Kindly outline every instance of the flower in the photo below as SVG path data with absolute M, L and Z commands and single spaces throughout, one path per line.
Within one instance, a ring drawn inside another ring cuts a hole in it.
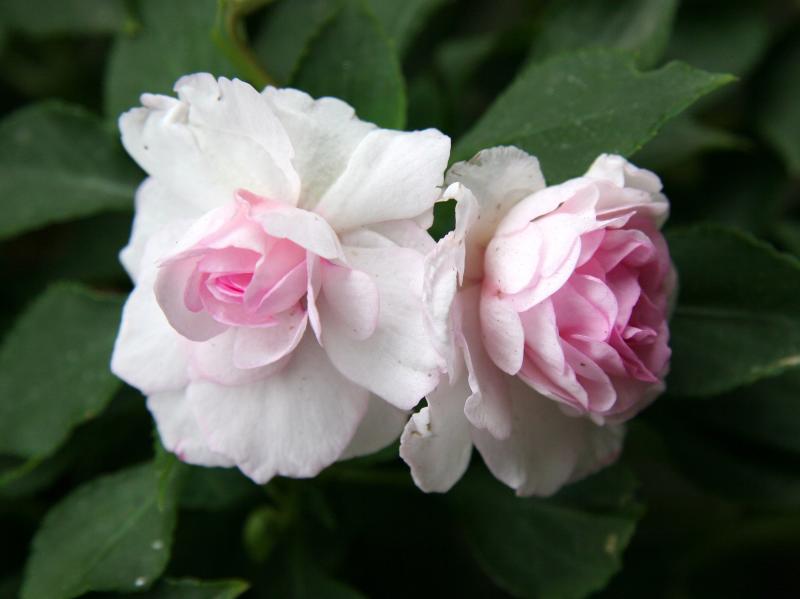
M 384 130 L 355 118 L 352 107 L 331 97 L 315 100 L 298 90 L 266 88 L 261 94 L 241 81 L 196 74 L 181 78 L 175 86 L 178 98 L 143 94 L 142 104 L 119 119 L 124 147 L 149 175 L 137 191 L 135 220 L 130 241 L 120 257 L 136 285 L 126 304 L 112 359 L 112 371 L 145 394 L 165 447 L 192 464 L 236 466 L 259 483 L 277 475 L 311 477 L 336 460 L 375 451 L 398 437 L 410 408 L 435 387 L 446 363 L 433 344 L 433 329 L 442 327 L 421 310 L 425 256 L 435 245 L 427 232 L 449 154 L 449 138 L 436 131 L 403 132 Z
M 473 443 L 494 475 L 522 495 L 546 495 L 614 460 L 621 449 L 624 423 L 662 392 L 669 359 L 667 316 L 675 279 L 665 240 L 659 231 L 669 209 L 657 177 L 617 156 L 601 155 L 584 176 L 546 188 L 536 159 L 513 147 L 502 147 L 483 151 L 469 162 L 456 164 L 448 171 L 446 197 L 458 199 L 456 230 L 444 238 L 428 261 L 427 293 L 430 314 L 442 314 L 452 302 L 452 334 L 448 340 L 439 330 L 439 345 L 451 347 L 452 376 L 428 396 L 428 406 L 412 416 L 401 438 L 401 451 L 418 486 L 427 491 L 447 491 L 467 469 Z M 464 276 L 456 295 L 453 268 Z

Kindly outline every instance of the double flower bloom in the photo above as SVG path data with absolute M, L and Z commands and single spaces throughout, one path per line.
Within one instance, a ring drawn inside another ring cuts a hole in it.
M 669 208 L 657 177 L 615 156 L 600 156 L 584 177 L 546 188 L 537 160 L 514 147 L 492 148 L 446 171 L 450 140 L 436 130 L 405 132 L 383 130 L 357 119 L 349 105 L 332 98 L 314 100 L 298 90 L 266 88 L 261 94 L 245 83 L 198 74 L 182 78 L 175 86 L 178 98 L 148 95 L 119 121 L 126 149 L 149 175 L 137 192 L 133 233 L 120 258 L 136 284 L 125 308 L 112 362 L 113 372 L 145 394 L 165 446 L 190 464 L 237 467 L 259 483 L 278 475 L 309 478 L 337 460 L 372 453 L 401 437 L 401 454 L 420 489 L 447 491 L 465 471 L 474 444 L 495 476 L 522 494 L 548 494 L 614 460 L 622 445 L 622 424 L 661 393 L 669 359 L 667 313 L 675 279 L 660 227 Z M 456 229 L 436 243 L 428 234 L 436 201 L 456 199 Z M 408 416 L 424 397 L 428 406 Z

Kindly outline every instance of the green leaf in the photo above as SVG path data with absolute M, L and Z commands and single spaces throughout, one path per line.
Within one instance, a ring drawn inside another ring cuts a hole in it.
M 772 64 L 764 82 L 763 99 L 758 108 L 760 129 L 763 134 L 781 155 L 790 171 L 796 177 L 800 176 L 800 110 L 798 110 L 798 97 L 800 97 L 800 35 L 798 35 L 791 45 L 783 50 Z
M 558 56 L 544 62 L 529 65 L 501 95 L 477 123 L 455 146 L 454 160 L 468 159 L 481 149 L 499 145 L 515 145 L 539 157 L 547 182 L 557 182 L 582 173 L 600 153 L 607 152 L 628 156 L 639 149 L 656 134 L 662 125 L 703 95 L 731 81 L 730 76 L 710 74 L 680 63 L 671 63 L 656 71 L 642 73 L 636 69 L 631 58 L 623 53 L 607 50 L 588 50 Z
M 174 487 L 163 510 L 159 508 L 158 480 L 152 464 L 148 463 L 96 479 L 80 487 L 54 506 L 45 517 L 33 541 L 31 554 L 26 569 L 21 599 L 68 599 L 90 591 L 134 591 L 149 587 L 161 574 L 169 558 L 175 521 L 175 496 Z
M 340 98 L 353 106 L 361 118 L 384 127 L 402 129 L 405 122 L 406 99 L 403 79 L 398 59 L 390 41 L 383 32 L 380 24 L 362 0 L 345 0 L 337 13 L 329 19 L 309 45 L 292 80 L 292 85 L 306 91 L 314 97 L 331 96 Z
M 684 113 L 667 123 L 655 138 L 637 152 L 634 158 L 637 164 L 657 172 L 684 162 L 711 151 L 728 150 L 746 150 L 751 146 L 748 140 L 730 132 L 704 124 L 688 113 Z
M 541 599 L 583 597 L 603 587 L 621 565 L 621 555 L 632 535 L 641 512 L 633 497 L 636 485 L 632 475 L 621 467 L 612 467 L 579 483 L 569 486 L 552 498 L 519 498 L 482 470 L 472 471 L 448 496 L 476 560 L 498 585 L 513 595 Z
M 140 172 L 124 154 L 115 136 L 105 129 L 97 117 L 80 108 L 53 102 L 29 105 L 6 117 L 0 124 L 0 137 L 5 141 L 0 147 L 0 196 L 4 203 L 4 217 L 0 223 L 0 239 L 49 224 L 111 210 L 130 210 L 133 205 L 133 195 L 141 176 Z
M 700 426 L 685 410 L 679 417 L 661 418 L 658 425 L 665 437 L 669 452 L 681 470 L 698 486 L 728 500 L 762 509 L 796 511 L 800 506 L 800 480 L 797 475 L 800 462 L 797 457 L 773 451 L 766 451 L 740 438 L 722 436 L 710 426 Z
M 742 438 L 747 439 L 781 450 L 795 452 L 800 455 L 800 368 L 794 368 L 782 374 L 733 391 L 722 396 L 700 402 L 694 401 L 686 404 L 685 410 L 691 415 L 700 419 L 711 427 Z
M 126 22 L 127 16 L 124 0 L 6 0 L 0 4 L 0 21 L 10 28 L 34 35 L 75 34 L 93 34 L 114 33 L 122 29 Z
M 381 23 L 386 34 L 394 44 L 400 56 L 405 54 L 409 46 L 421 29 L 428 18 L 438 9 L 450 0 L 368 0 L 375 15 Z
M 166 579 L 148 592 L 138 595 L 142 599 L 235 599 L 247 591 L 250 586 L 246 581 L 233 579 L 209 581 L 189 578 L 181 579 Z
M 105 109 L 108 116 L 113 118 L 132 107 L 139 105 L 139 97 L 143 92 L 170 94 L 177 79 L 187 74 L 198 72 L 208 72 L 218 76 L 233 76 L 238 74 L 230 61 L 215 44 L 212 39 L 217 17 L 217 0 L 142 0 L 140 4 L 141 26 L 134 35 L 122 35 L 118 37 L 109 55 L 105 84 Z
M 684 3 L 678 16 L 666 53 L 669 59 L 681 60 L 696 67 L 715 72 L 725 72 L 741 77 L 747 74 L 756 64 L 768 47 L 770 40 L 770 27 L 764 7 L 761 3 L 733 2 L 723 0 L 714 3 L 696 4 Z
M 303 54 L 312 39 L 317 36 L 323 27 L 335 14 L 340 5 L 339 0 L 280 0 L 265 14 L 260 33 L 253 39 L 253 51 L 272 78 L 280 84 L 287 84 L 291 79 Z
M 78 286 L 58 283 L 43 293 L 21 316 L 6 337 L 0 350 L 0 452 L 25 458 L 38 459 L 51 453 L 65 441 L 74 427 L 100 413 L 120 386 L 120 381 L 110 373 L 108 365 L 121 311 L 121 297 L 94 294 Z
M 180 499 L 180 506 L 187 509 L 216 511 L 232 508 L 251 498 L 260 496 L 260 488 L 235 468 L 214 468 L 185 466 L 183 471 Z
M 797 293 L 800 288 L 800 262 L 743 233 L 718 227 L 707 226 L 681 230 L 668 235 L 671 253 L 679 274 L 679 292 L 678 305 L 670 324 L 673 353 L 668 388 L 672 394 L 690 396 L 714 395 L 800 365 L 800 304 Z
M 582 48 L 603 47 L 634 51 L 637 56 L 637 64 L 644 69 L 658 64 L 668 43 L 677 6 L 677 0 L 620 0 L 610 3 L 599 2 L 595 0 L 563 0 L 555 3 L 546 15 L 532 51 L 532 58 L 537 61 L 559 53 Z

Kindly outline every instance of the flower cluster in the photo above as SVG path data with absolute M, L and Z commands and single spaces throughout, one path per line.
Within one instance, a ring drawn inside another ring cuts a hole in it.
M 113 372 L 145 394 L 164 446 L 190 464 L 237 467 L 258 483 L 277 475 L 311 477 L 338 460 L 374 452 L 401 437 L 400 451 L 420 489 L 445 492 L 464 474 L 474 444 L 495 476 L 522 494 L 545 494 L 614 460 L 621 448 L 623 424 L 661 393 L 669 359 L 667 315 L 675 277 L 660 229 L 669 208 L 658 178 L 616 156 L 601 155 L 583 177 L 546 188 L 537 159 L 511 146 L 484 150 L 468 162 L 454 164 L 445 175 L 450 151 L 450 139 L 436 130 L 405 132 L 385 130 L 357 119 L 351 106 L 332 98 L 313 99 L 298 90 L 267 88 L 261 93 L 243 83 L 197 73 L 176 82 L 177 98 L 144 94 L 141 105 L 120 117 L 123 146 L 149 175 L 138 190 L 132 237 L 120 258 L 136 285 L 126 304 L 112 360 Z M 456 199 L 456 228 L 437 243 L 428 234 L 436 201 Z M 426 407 L 411 413 L 424 398 Z

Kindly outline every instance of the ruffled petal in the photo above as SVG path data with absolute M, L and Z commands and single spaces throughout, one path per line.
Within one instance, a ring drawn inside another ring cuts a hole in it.
M 405 132 L 377 129 L 366 135 L 352 154 L 345 170 L 324 194 L 315 209 L 339 232 L 387 221 L 414 218 L 430 210 L 439 197 L 450 148 L 450 139 L 436 130 Z
M 290 139 L 295 152 L 292 162 L 301 179 L 301 195 L 298 206 L 307 210 L 313 210 L 325 192 L 344 171 L 355 149 L 368 133 L 377 126 L 357 119 L 353 108 L 339 99 L 327 97 L 315 100 L 305 93 L 294 89 L 278 89 L 268 86 L 262 93 L 280 119 Z
M 281 371 L 265 379 L 239 386 L 226 386 L 200 381 L 191 383 L 188 390 L 189 402 L 211 449 L 229 458 L 246 474 L 258 483 L 264 483 L 276 475 L 296 477 L 312 477 L 339 458 L 352 439 L 367 410 L 369 392 L 345 380 L 332 366 L 313 336 L 305 336 L 288 365 Z
M 187 400 L 185 390 L 173 392 L 159 393 L 151 395 L 147 398 L 147 407 L 155 419 L 161 441 L 165 448 L 176 455 L 180 460 L 192 464 L 210 467 L 228 467 L 233 466 L 234 462 L 224 455 L 215 452 L 210 449 L 202 432 L 199 427 Z
M 202 210 L 209 210 L 229 202 L 237 189 L 244 187 L 257 194 L 282 202 L 295 203 L 299 192 L 299 179 L 291 164 L 292 149 L 285 131 L 265 100 L 253 89 L 240 81 L 216 80 L 207 73 L 183 77 L 175 85 L 181 99 L 148 94 L 142 96 L 143 107 L 131 110 L 121 116 L 119 121 L 123 145 L 140 166 L 172 192 L 180 195 Z
M 471 393 L 466 377 L 461 377 L 453 384 L 443 380 L 427 397 L 428 405 L 411 417 L 404 430 L 401 438 L 400 455 L 410 468 L 413 480 L 420 489 L 426 492 L 446 492 L 459 480 L 468 467 L 472 450 L 472 443 L 470 435 L 470 424 L 464 414 L 464 402 Z
M 142 183 L 137 190 L 135 198 L 135 211 L 130 240 L 120 253 L 120 261 L 133 281 L 137 280 L 146 245 L 152 235 L 167 225 L 175 221 L 186 221 L 187 225 L 201 214 L 198 209 L 187 200 L 176 194 L 171 192 L 154 178 L 148 177 Z
M 275 326 L 264 328 L 241 327 L 237 329 L 233 349 L 233 363 L 236 368 L 245 369 L 256 368 L 272 364 L 291 353 L 298 345 L 306 329 L 307 315 L 300 307 L 296 307 L 275 316 L 277 322 Z
M 624 430 L 616 425 L 599 426 L 587 419 L 565 415 L 554 402 L 539 395 L 517 379 L 509 378 L 513 416 L 513 426 L 510 438 L 501 441 L 484 431 L 473 430 L 473 440 L 488 467 L 495 477 L 514 489 L 519 496 L 550 496 L 568 483 L 579 479 L 613 462 L 620 453 Z
M 111 361 L 111 369 L 118 377 L 146 394 L 181 389 L 188 383 L 190 342 L 177 333 L 167 320 L 155 297 L 153 287 L 157 272 L 155 263 L 156 257 L 162 255 L 166 248 L 174 244 L 183 227 L 172 225 L 153 235 L 147 244 L 138 283 L 127 300 L 123 310 L 121 325 L 116 339 Z
M 484 288 L 481 294 L 480 307 L 480 315 L 483 343 L 488 354 L 497 367 L 508 374 L 514 375 L 519 371 L 522 365 L 524 354 L 524 334 L 519 315 L 509 303 L 500 298 L 491 291 Z
M 377 326 L 380 312 L 380 299 L 377 286 L 368 275 L 357 270 L 324 262 L 321 266 L 321 287 L 325 303 L 329 310 L 328 315 L 338 319 L 339 323 L 347 330 L 354 339 L 361 340 L 368 338 L 373 334 Z
M 343 460 L 368 455 L 385 448 L 397 440 L 401 433 L 408 419 L 408 411 L 399 409 L 373 395 L 369 399 L 367 411 L 352 440 L 339 459 Z
M 483 150 L 468 161 L 455 163 L 448 171 L 445 181 L 448 185 L 455 182 L 462 183 L 474 194 L 478 202 L 480 218 L 470 230 L 469 243 L 475 243 L 485 247 L 500 222 L 510 209 L 524 198 L 544 188 L 545 182 L 539 164 L 538 159 L 513 146 L 502 146 Z
M 371 277 L 379 290 L 380 310 L 377 326 L 373 334 L 365 340 L 358 340 L 332 311 L 323 298 L 318 304 L 321 317 L 323 344 L 333 364 L 343 375 L 401 409 L 409 409 L 436 386 L 441 371 L 445 365 L 431 342 L 421 300 L 423 280 L 424 257 L 416 251 L 398 247 L 364 248 L 345 247 L 349 265 Z

